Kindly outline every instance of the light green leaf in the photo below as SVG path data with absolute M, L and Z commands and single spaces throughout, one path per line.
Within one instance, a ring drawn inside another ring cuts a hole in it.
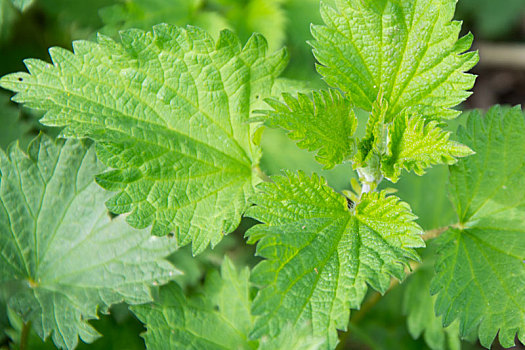
M 282 7 L 287 0 L 246 0 L 242 1 L 236 0 L 208 0 L 209 4 L 218 8 L 218 10 L 228 21 L 232 28 L 239 36 L 243 40 L 251 36 L 253 32 L 260 33 L 266 37 L 272 50 L 282 47 L 283 43 L 286 38 L 286 27 L 287 21 L 286 14 Z
M 144 340 L 140 337 L 139 333 L 143 331 L 142 324 L 132 316 L 126 304 L 118 304 L 114 307 L 110 308 L 109 314 L 103 315 L 97 320 L 92 322 L 95 327 L 103 336 L 91 344 L 79 343 L 76 349 L 81 350 L 144 350 Z M 7 331 L 11 340 L 11 349 L 18 350 L 24 323 L 22 318 L 9 309 L 8 311 L 10 324 L 12 328 Z M 32 350 L 57 350 L 52 341 L 49 337 L 45 342 L 38 336 L 34 330 L 30 330 L 28 338 L 28 343 L 26 348 Z
M 152 304 L 133 306 L 133 311 L 141 321 L 145 323 L 148 330 L 143 336 L 148 349 L 171 349 L 175 348 L 200 350 L 205 349 L 229 350 L 234 349 L 244 350 L 255 349 L 265 350 L 290 349 L 305 349 L 312 350 L 319 349 L 324 340 L 311 335 L 306 327 L 299 327 L 295 328 L 287 324 L 280 336 L 275 338 L 265 336 L 258 340 L 250 340 L 248 335 L 253 325 L 254 318 L 251 313 L 252 300 L 249 280 L 250 272 L 247 267 L 238 272 L 230 259 L 226 257 L 223 262 L 220 275 L 213 270 L 208 276 L 202 293 L 190 297 L 186 297 L 180 287 L 173 283 L 160 289 L 160 293 Z
M 284 131 L 279 129 L 264 128 L 264 132 L 261 139 L 261 144 L 263 151 L 263 156 L 261 159 L 261 169 L 269 176 L 282 174 L 283 169 L 295 171 L 300 170 L 308 174 L 316 173 L 326 178 L 329 185 L 338 191 L 341 191 L 349 187 L 351 178 L 355 177 L 351 163 L 345 163 L 337 166 L 333 169 L 327 170 L 322 167 L 320 163 L 315 160 L 313 153 L 305 150 L 299 149 L 295 143 L 287 137 Z
M 279 127 L 290 131 L 289 136 L 292 140 L 298 140 L 298 147 L 312 151 L 318 151 L 316 158 L 327 170 L 349 159 L 355 151 L 355 142 L 352 136 L 357 128 L 357 120 L 350 101 L 334 89 L 329 91 L 313 92 L 313 99 L 299 92 L 297 99 L 286 93 L 282 95 L 284 102 L 274 99 L 266 99 L 266 103 L 274 109 L 269 111 L 263 111 L 264 117 L 261 118 L 268 127 Z
M 15 288 L 8 301 L 10 307 L 32 325 L 39 336 L 46 339 L 50 334 L 58 348 L 72 349 L 77 345 L 79 336 L 84 342 L 91 342 L 98 337 L 98 333 L 87 321 L 96 318 L 98 312 L 107 312 L 109 305 L 123 301 L 133 304 L 151 301 L 150 285 L 166 282 L 179 272 L 164 259 L 176 246 L 167 238 L 151 237 L 147 232 L 135 230 L 126 225 L 123 218 L 110 219 L 104 205 L 109 195 L 93 182 L 94 175 L 103 168 L 95 157 L 94 147 L 78 141 L 55 142 L 43 135 L 32 141 L 27 156 L 15 145 L 11 146 L 6 154 L 0 150 L 0 237 L 1 243 L 0 282 L 3 288 Z
M 385 292 L 390 283 L 391 276 L 402 279 L 404 275 L 404 267 L 410 260 L 419 259 L 412 248 L 423 246 L 420 227 L 413 222 L 414 216 L 407 205 L 394 197 L 385 197 L 384 193 L 365 193 L 353 211 L 349 207 L 346 199 L 329 188 L 324 181 L 315 175 L 310 178 L 301 173 L 295 175 L 288 173 L 287 177 L 273 177 L 274 183 L 264 183 L 259 186 L 260 193 L 254 198 L 255 205 L 246 214 L 266 224 L 255 226 L 247 232 L 250 244 L 258 241 L 257 254 L 267 259 L 256 266 L 252 273 L 252 280 L 263 287 L 254 301 L 254 314 L 262 316 L 257 319 L 252 336 L 258 337 L 264 334 L 276 335 L 288 322 L 296 323 L 309 322 L 315 336 L 329 337 L 326 347 L 333 348 L 338 341 L 336 329 L 346 330 L 350 308 L 358 308 L 367 290 L 367 283 L 378 291 Z
M 460 222 L 459 228 L 451 230 L 439 237 L 441 243 L 440 256 L 436 264 L 437 275 L 432 282 L 432 291 L 437 294 L 436 312 L 443 317 L 443 321 L 446 326 L 458 317 L 460 324 L 460 331 L 463 336 L 477 331 L 482 345 L 489 348 L 499 331 L 499 342 L 505 347 L 513 347 L 516 334 L 521 341 L 525 340 L 525 119 L 520 107 L 511 109 L 495 106 L 483 116 L 478 112 L 471 112 L 466 129 L 460 128 L 458 134 L 461 141 L 478 153 L 450 167 L 451 194 Z
M 100 10 L 101 17 L 105 25 L 101 33 L 117 36 L 119 30 L 132 28 L 147 29 L 158 23 L 165 23 L 181 25 L 190 24 L 200 27 L 208 31 L 215 37 L 224 29 L 232 29 L 243 41 L 248 39 L 254 32 L 260 33 L 267 39 L 272 50 L 281 48 L 286 37 L 286 15 L 282 8 L 283 0 L 262 0 L 232 1 L 210 0 L 206 1 L 198 0 L 117 0 L 115 4 Z
M 247 335 L 253 323 L 253 318 L 250 311 L 251 305 L 249 279 L 250 273 L 248 268 L 237 272 L 232 262 L 226 257 L 221 269 L 221 276 L 213 274 L 208 277 L 201 297 L 186 298 L 182 290 L 173 283 L 161 289 L 158 297 L 154 303 L 132 307 L 133 311 L 142 322 L 146 324 L 148 331 L 143 335 L 148 349 L 171 349 L 175 348 L 200 350 L 201 349 L 257 349 L 257 343 L 247 339 Z
M 402 177 L 400 181 L 395 184 L 396 195 L 406 202 L 410 204 L 412 210 L 418 217 L 417 223 L 425 230 L 429 230 L 441 228 L 456 223 L 457 219 L 454 209 L 452 206 L 447 192 L 449 176 L 448 166 L 433 166 L 423 177 L 412 173 Z M 391 184 L 384 183 L 386 186 Z
M 377 178 L 381 178 L 380 169 L 380 164 L 381 156 L 383 155 L 387 137 L 387 128 L 385 122 L 385 117 L 388 106 L 388 102 L 382 98 L 382 93 L 374 103 L 366 124 L 365 133 L 364 137 L 359 141 L 356 154 L 355 155 L 353 161 L 354 168 L 359 168 L 367 166 L 375 176 Z
M 274 96 L 280 95 L 285 92 L 290 93 L 297 93 L 299 92 L 306 93 L 312 90 L 312 85 L 310 81 L 292 79 L 288 78 L 281 77 L 276 79 L 273 86 L 271 95 Z
M 297 327 L 292 327 L 291 323 L 286 324 L 277 337 L 271 338 L 266 336 L 262 338 L 259 344 L 258 350 L 278 350 L 282 349 L 291 350 L 316 350 L 324 348 L 324 339 L 321 337 L 315 337 L 307 326 Z
M 464 54 L 471 46 L 472 36 L 468 35 L 458 40 L 461 22 L 451 22 L 457 0 L 378 0 L 374 1 L 352 0 L 336 0 L 336 9 L 323 2 L 320 11 L 326 25 L 312 27 L 314 53 L 320 64 L 318 71 L 330 85 L 343 90 L 357 107 L 370 111 L 380 92 L 388 103 L 386 121 L 390 122 L 400 114 L 409 113 L 433 119 L 455 117 L 460 113 L 450 109 L 457 105 L 471 94 L 466 91 L 474 85 L 475 76 L 463 73 L 474 67 L 478 60 L 477 54 L 472 52 Z
M 435 245 L 431 242 L 422 257 L 424 262 L 422 266 L 419 266 L 414 274 L 408 278 L 404 284 L 403 299 L 403 313 L 407 315 L 407 324 L 410 335 L 415 339 L 419 338 L 422 334 L 427 345 L 433 350 L 461 350 L 461 343 L 459 337 L 459 322 L 455 322 L 444 329 L 441 318 L 436 316 L 434 307 L 436 296 L 431 296 L 430 291 L 430 285 L 433 274 L 433 258 L 435 255 L 435 249 L 429 248 Z
M 218 13 L 202 10 L 202 0 L 128 0 L 124 1 L 116 1 L 116 4 L 104 8 L 100 10 L 100 16 L 105 25 L 100 32 L 108 35 L 117 36 L 119 31 L 124 29 L 135 28 L 146 30 L 159 23 L 166 23 L 180 25 L 192 24 L 207 30 L 214 36 L 218 36 L 221 30 L 229 27 L 226 19 Z
M 409 171 L 413 171 L 419 175 L 423 175 L 426 168 L 436 164 L 454 164 L 458 157 L 464 157 L 473 154 L 471 149 L 459 143 L 449 140 L 450 133 L 442 130 L 435 121 L 431 121 L 425 124 L 425 120 L 421 117 L 417 116 L 410 117 L 407 115 L 396 118 L 390 128 L 387 154 L 382 159 L 381 169 L 384 176 L 393 182 L 398 182 L 402 169 Z
M 178 244 L 183 245 L 192 242 L 194 254 L 203 251 L 209 244 L 216 245 L 223 236 L 236 228 L 253 192 L 253 185 L 259 181 L 251 170 L 259 163 L 260 149 L 251 142 L 253 125 L 248 124 L 250 111 L 271 91 L 273 82 L 286 63 L 286 51 L 281 51 L 267 56 L 267 42 L 259 35 L 253 35 L 244 48 L 231 32 L 224 30 L 216 43 L 203 31 L 194 27 L 183 28 L 169 25 L 158 25 L 150 32 L 131 30 L 123 32 L 121 45 L 106 37 L 99 37 L 98 43 L 79 41 L 73 43 L 74 53 L 58 48 L 50 49 L 54 66 L 35 59 L 25 61 L 30 73 L 15 73 L 0 79 L 0 86 L 18 92 L 13 100 L 48 112 L 40 122 L 52 126 L 66 126 L 62 134 L 67 137 L 89 136 L 97 142 L 97 156 L 108 166 L 115 169 L 98 176 L 97 181 L 107 190 L 120 192 L 107 203 L 109 210 L 119 214 L 131 212 L 126 221 L 136 228 L 152 227 L 152 234 L 164 235 L 173 230 Z
M 6 334 L 7 334 L 10 340 L 10 347 L 7 349 L 20 350 L 20 343 L 24 326 L 24 322 L 22 317 L 15 313 L 11 308 L 7 308 L 6 313 L 6 317 L 8 318 L 10 327 L 6 330 Z M 57 348 L 53 343 L 51 339 L 42 340 L 33 329 L 30 329 L 27 336 L 27 343 L 26 348 L 33 350 L 56 350 Z M 81 343 L 78 348 L 82 346 Z

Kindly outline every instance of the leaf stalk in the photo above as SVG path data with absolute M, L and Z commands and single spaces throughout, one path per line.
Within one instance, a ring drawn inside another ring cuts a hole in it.
M 23 323 L 23 324 L 20 337 L 20 350 L 26 350 L 30 349 L 28 347 L 29 335 L 31 327 L 31 321 L 30 321 Z

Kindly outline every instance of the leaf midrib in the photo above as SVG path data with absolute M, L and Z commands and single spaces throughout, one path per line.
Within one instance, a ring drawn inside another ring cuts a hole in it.
M 178 153 L 186 157 L 202 162 L 202 160 L 176 150 L 168 148 L 160 144 L 154 143 L 145 139 L 141 139 L 127 131 L 116 129 L 114 127 L 110 128 L 106 125 L 102 125 L 91 121 L 71 119 L 77 124 L 83 124 L 92 125 L 99 128 L 104 128 L 125 135 L 127 138 L 136 140 L 140 143 L 145 143 L 156 147 L 165 149 L 169 152 Z M 243 166 L 247 166 L 251 169 L 251 161 L 247 157 L 248 163 L 241 163 L 238 158 L 234 157 L 215 147 L 195 139 L 191 136 L 170 128 L 168 130 L 198 144 L 202 144 L 206 148 L 214 149 L 219 154 L 221 154 L 230 159 Z M 136 118 L 130 115 L 126 115 L 115 109 L 104 105 L 100 105 L 98 102 L 85 98 L 85 99 L 106 109 L 114 111 L 124 119 L 130 119 L 139 123 L 139 124 L 143 123 L 147 125 L 151 125 L 155 127 L 146 131 L 153 132 L 168 128 L 167 126 Z M 60 108 L 61 112 L 66 113 L 69 111 L 75 111 L 78 113 L 86 115 L 93 115 L 96 113 L 73 108 L 54 101 L 54 105 Z M 61 124 L 57 124 L 57 126 L 68 126 L 66 122 L 70 119 L 58 118 L 58 114 L 55 119 Z M 48 88 L 61 92 L 57 87 L 42 85 L 44 88 Z M 27 84 L 39 87 L 40 85 L 36 84 Z M 111 143 L 112 139 L 106 140 Z M 48 120 L 41 120 L 45 123 Z M 110 115 L 110 119 L 115 117 Z

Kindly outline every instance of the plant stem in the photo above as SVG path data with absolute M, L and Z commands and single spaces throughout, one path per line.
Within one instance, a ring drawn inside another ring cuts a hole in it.
M 27 350 L 29 349 L 28 346 L 29 335 L 31 327 L 31 321 L 27 321 L 29 322 L 23 323 L 23 324 L 20 337 L 20 350 Z
M 362 183 L 361 194 L 367 193 L 376 189 L 378 185 L 382 180 L 382 176 L 379 171 L 374 171 L 369 168 L 358 168 L 357 170 L 359 177 L 360 182 Z
M 265 182 L 272 182 L 271 178 L 266 174 L 263 172 L 259 165 L 258 165 L 252 169 L 255 171 L 255 172 L 259 177 L 261 179 Z
M 427 241 L 436 238 L 451 228 L 462 228 L 462 226 L 459 222 L 455 224 L 451 225 L 431 230 L 425 232 L 422 237 L 424 241 Z
M 445 226 L 447 227 L 443 227 L 427 231 L 426 231 L 422 237 L 424 241 L 427 241 L 436 238 L 440 235 L 445 232 L 449 229 L 449 226 Z

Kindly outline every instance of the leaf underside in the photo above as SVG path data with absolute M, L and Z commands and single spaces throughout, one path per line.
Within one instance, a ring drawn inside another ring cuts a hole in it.
M 421 230 L 413 221 L 415 217 L 405 203 L 399 202 L 396 197 L 386 197 L 384 193 L 373 193 L 365 194 L 352 213 L 348 207 L 346 199 L 329 188 L 324 181 L 315 175 L 310 178 L 301 173 L 295 175 L 288 173 L 286 177 L 273 177 L 274 183 L 259 184 L 259 192 L 247 214 L 266 224 L 255 226 L 246 233 L 251 243 L 258 241 L 257 254 L 267 259 L 256 266 L 252 273 L 252 281 L 263 287 L 254 301 L 254 313 L 260 316 L 256 321 L 252 337 L 256 338 L 264 334 L 276 335 L 287 323 L 307 322 L 311 326 L 314 335 L 328 338 L 326 348 L 333 348 L 337 343 L 337 329 L 346 330 L 350 308 L 358 308 L 366 292 L 368 284 L 378 291 L 385 292 L 390 283 L 391 276 L 402 279 L 404 275 L 404 267 L 410 260 L 419 259 L 412 248 L 424 246 L 420 236 Z
M 27 156 L 14 144 L 6 152 L 0 151 L 0 255 L 0 284 L 10 290 L 8 305 L 26 321 L 31 321 L 32 326 L 41 338 L 46 338 L 50 335 L 58 348 L 72 349 L 77 346 L 79 336 L 85 342 L 93 342 L 99 335 L 87 321 L 97 318 L 98 311 L 105 313 L 112 304 L 125 301 L 131 304 L 143 303 L 151 300 L 150 285 L 165 283 L 179 272 L 163 258 L 170 254 L 177 246 L 167 238 L 152 237 L 148 232 L 132 229 L 122 218 L 110 219 L 103 202 L 108 198 L 107 193 L 94 183 L 94 175 L 104 168 L 96 159 L 94 148 L 87 143 L 73 140 L 65 142 L 51 140 L 45 136 L 40 136 L 31 143 Z
M 507 108 L 495 106 L 483 116 L 478 112 L 473 112 L 469 115 L 467 127 L 458 132 L 460 140 L 474 150 L 477 154 L 450 167 L 450 187 L 451 197 L 463 229 L 452 229 L 440 237 L 440 257 L 436 264 L 436 275 L 432 283 L 432 292 L 437 293 L 436 312 L 442 316 L 445 325 L 458 318 L 460 322 L 460 330 L 462 337 L 477 331 L 482 345 L 489 348 L 498 333 L 501 346 L 513 347 L 516 334 L 521 341 L 525 341 L 525 152 L 525 118 L 520 108 Z
M 252 174 L 252 169 L 259 161 L 260 149 L 251 142 L 252 126 L 248 123 L 250 111 L 271 91 L 273 82 L 286 64 L 286 52 L 282 50 L 271 55 L 267 55 L 267 43 L 261 35 L 253 35 L 244 48 L 231 32 L 224 30 L 216 43 L 203 31 L 194 27 L 183 28 L 170 25 L 158 25 L 150 32 L 130 30 L 121 33 L 121 44 L 101 35 L 97 43 L 82 41 L 73 42 L 74 53 L 58 48 L 50 49 L 53 65 L 34 59 L 24 61 L 29 73 L 15 73 L 0 79 L 0 86 L 18 92 L 13 100 L 47 112 L 41 121 L 45 125 L 67 127 L 62 131 L 65 137 L 89 137 L 96 140 L 98 158 L 113 170 L 97 176 L 98 183 L 108 190 L 119 192 L 106 203 L 109 209 L 117 214 L 130 213 L 127 222 L 137 228 L 152 227 L 152 234 L 165 235 L 171 231 L 180 245 L 192 243 L 194 253 L 202 252 L 209 244 L 216 245 L 223 236 L 236 228 L 257 180 Z

